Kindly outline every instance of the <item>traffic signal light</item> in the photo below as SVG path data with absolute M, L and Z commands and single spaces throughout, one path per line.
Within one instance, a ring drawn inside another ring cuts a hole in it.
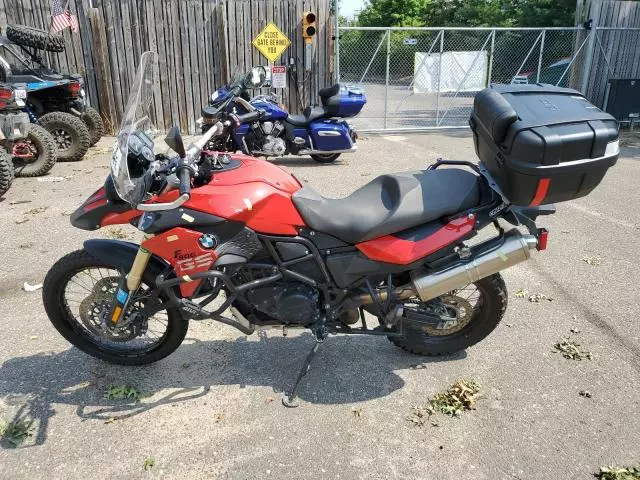
M 308 11 L 303 13 L 303 20 L 302 24 L 303 32 L 303 37 L 306 43 L 311 43 L 313 38 L 317 32 L 316 23 L 316 14 Z

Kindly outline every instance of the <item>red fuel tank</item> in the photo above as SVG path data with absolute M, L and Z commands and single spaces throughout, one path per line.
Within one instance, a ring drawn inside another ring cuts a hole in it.
M 244 223 L 250 228 L 259 233 L 279 235 L 297 235 L 299 227 L 306 226 L 291 199 L 292 194 L 302 187 L 295 177 L 281 168 L 266 161 L 243 155 L 232 155 L 232 160 L 240 162 L 239 167 L 214 174 L 209 184 L 191 190 L 191 197 L 184 207 L 204 212 L 233 221 Z

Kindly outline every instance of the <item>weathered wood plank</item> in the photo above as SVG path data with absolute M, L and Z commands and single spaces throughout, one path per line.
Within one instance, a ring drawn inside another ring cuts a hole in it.
M 103 11 L 103 16 L 105 27 L 106 37 L 108 41 L 108 49 L 109 61 L 111 68 L 111 78 L 113 85 L 113 96 L 117 117 L 113 119 L 115 124 L 119 124 L 124 107 L 124 103 L 128 94 L 123 92 L 123 86 L 121 80 L 122 71 L 120 68 L 120 62 L 117 39 L 116 28 L 117 17 L 115 8 L 112 2 L 106 1 L 102 3 Z
M 159 52 L 156 31 L 156 26 L 155 11 L 152 0 L 143 0 L 141 11 L 144 15 L 144 22 L 147 34 L 145 49 L 155 52 Z M 161 88 L 162 84 L 162 80 L 160 64 L 160 54 L 158 54 L 158 62 L 156 74 L 158 81 L 154 91 L 154 101 L 155 121 L 158 128 L 166 128 L 163 107 L 163 94 Z
M 189 36 L 188 3 L 184 0 L 179 0 L 178 3 L 179 20 L 178 25 L 180 25 L 179 32 L 179 38 L 181 50 L 182 69 L 181 74 L 182 80 L 178 91 L 182 90 L 181 95 L 184 101 L 184 109 L 185 117 L 180 119 L 182 119 L 181 128 L 185 131 L 192 133 L 193 129 L 193 101 L 192 66 L 191 62 Z
M 89 8 L 85 11 L 89 14 L 89 22 L 91 31 L 93 60 L 97 74 L 96 78 L 98 87 L 97 89 L 99 100 L 99 110 L 104 121 L 106 129 L 108 133 L 115 133 L 116 126 L 115 121 L 117 114 L 113 96 L 113 84 L 111 81 L 111 71 L 108 52 L 109 47 L 105 31 L 105 27 L 101 12 L 96 8 Z
M 230 77 L 236 74 L 238 66 L 238 62 L 237 51 L 238 41 L 236 29 L 236 3 L 234 0 L 227 2 L 227 20 L 228 24 L 227 29 L 228 33 L 229 61 L 229 65 Z
M 230 43 L 228 33 L 228 27 L 227 2 L 222 2 L 217 11 L 218 15 L 217 20 L 218 30 L 220 35 L 220 39 L 218 44 L 221 51 L 219 55 L 220 62 L 220 71 L 221 79 L 218 86 L 219 86 L 230 81 Z
M 85 78 L 86 86 L 85 86 L 89 102 L 94 107 L 99 109 L 99 101 L 93 55 L 92 35 L 88 19 L 87 11 L 90 5 L 88 0 L 76 0 L 76 4 L 78 9 L 78 18 L 80 29 L 80 34 L 83 50 L 83 60 L 86 73 Z

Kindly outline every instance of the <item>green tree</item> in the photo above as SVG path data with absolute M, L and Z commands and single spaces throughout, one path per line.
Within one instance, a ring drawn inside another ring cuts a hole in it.
M 430 0 L 371 0 L 358 17 L 358 24 L 362 26 L 379 26 L 383 27 L 394 26 L 420 26 L 424 25 L 423 17 L 424 11 Z
M 370 0 L 357 19 L 360 26 L 416 26 L 505 27 L 525 27 L 570 26 L 574 25 L 575 0 L 487 0 Z

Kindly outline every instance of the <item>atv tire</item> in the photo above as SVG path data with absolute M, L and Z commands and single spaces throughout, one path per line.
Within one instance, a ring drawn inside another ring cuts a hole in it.
M 44 30 L 22 25 L 8 25 L 6 28 L 6 35 L 9 40 L 18 45 L 34 48 L 51 52 L 63 52 L 65 49 L 65 42 L 64 37 L 57 35 L 53 35 Z
M 70 162 L 82 160 L 88 149 L 90 144 L 90 136 L 88 128 L 81 119 L 69 113 L 61 112 L 51 112 L 40 117 L 39 124 L 47 130 L 53 137 L 57 147 L 58 151 L 57 157 L 59 162 Z
M 86 107 L 85 111 L 80 118 L 84 121 L 89 131 L 90 137 L 90 147 L 92 147 L 101 139 L 104 134 L 104 124 L 102 119 L 98 111 L 91 107 Z
M 0 149 L 0 197 L 4 196 L 4 195 L 9 189 L 14 178 L 14 169 L 11 157 L 6 151 Z
M 44 175 L 50 171 L 56 163 L 57 157 L 57 150 L 55 141 L 49 132 L 41 126 L 31 123 L 26 141 L 34 148 L 37 153 L 36 159 L 30 162 L 26 162 L 19 157 L 14 157 L 13 162 L 17 177 L 35 177 Z

